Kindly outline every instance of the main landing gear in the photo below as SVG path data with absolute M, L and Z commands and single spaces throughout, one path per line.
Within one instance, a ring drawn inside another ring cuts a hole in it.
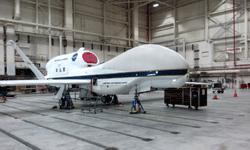
M 118 101 L 118 97 L 115 95 L 105 95 L 107 96 L 102 96 L 101 101 L 105 104 L 111 104 L 118 105 L 121 103 Z
M 59 105 L 60 109 L 69 109 L 74 108 L 73 102 L 70 96 L 70 89 L 68 89 L 64 91 L 62 95 L 62 97 L 59 101 Z
M 133 103 L 132 101 L 132 105 L 131 109 L 130 114 L 135 114 L 140 112 L 141 109 L 145 115 L 146 111 L 144 110 L 142 105 L 138 97 L 137 88 L 137 84 L 135 90 L 135 95 Z

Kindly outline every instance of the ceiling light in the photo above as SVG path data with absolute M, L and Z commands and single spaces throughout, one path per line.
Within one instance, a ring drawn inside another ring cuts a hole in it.
M 160 4 L 157 3 L 153 4 L 153 7 L 158 7 L 159 5 Z

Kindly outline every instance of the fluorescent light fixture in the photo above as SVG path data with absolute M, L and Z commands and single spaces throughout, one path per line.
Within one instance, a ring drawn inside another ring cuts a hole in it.
M 157 3 L 153 4 L 153 7 L 158 7 L 159 5 L 160 4 Z

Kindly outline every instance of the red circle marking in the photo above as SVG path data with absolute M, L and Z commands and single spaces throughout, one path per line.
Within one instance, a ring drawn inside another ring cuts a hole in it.
M 96 64 L 98 59 L 97 58 L 95 55 L 89 52 L 86 52 L 82 54 L 82 56 L 83 60 L 87 63 L 91 63 Z

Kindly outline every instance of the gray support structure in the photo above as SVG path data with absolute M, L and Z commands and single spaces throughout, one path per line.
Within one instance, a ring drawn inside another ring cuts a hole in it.
M 59 38 L 59 55 L 62 55 L 63 53 L 62 40 L 62 33 L 60 33 Z
M 102 38 L 103 42 L 103 62 L 105 62 L 105 41 L 106 27 L 106 20 L 105 7 L 106 5 L 104 0 L 103 5 L 103 38 L 102 36 L 103 40 Z
M 73 44 L 69 43 L 73 41 L 73 32 L 72 34 L 73 28 L 73 11 L 72 0 L 64 0 L 65 4 L 64 2 L 65 10 L 64 9 L 65 18 L 65 28 L 69 30 L 72 30 L 70 31 L 66 31 L 65 33 L 66 41 L 67 39 L 66 53 L 72 53 L 73 51 Z
M 0 24 L 0 75 L 5 75 L 5 67 L 4 58 L 5 54 L 4 51 L 4 36 L 3 38 L 4 33 L 4 29 L 2 24 Z
M 40 23 L 39 22 L 39 17 L 38 12 L 39 12 L 38 8 L 39 4 L 38 6 L 38 0 L 36 0 L 36 24 Z M 37 25 L 36 28 L 36 33 L 40 32 L 38 31 L 39 29 Z
M 8 41 L 10 40 L 14 40 L 14 26 L 12 25 L 6 25 L 6 34 L 7 38 L 6 43 L 6 55 L 7 71 L 7 75 L 16 75 L 15 68 L 15 51 L 13 47 Z
M 50 55 L 52 55 L 51 50 L 51 30 L 49 27 L 49 47 L 48 52 L 49 50 L 48 55 L 48 59 L 50 60 L 52 56 Z M 51 26 L 51 11 L 50 4 L 50 0 L 48 0 L 48 13 L 49 17 L 48 22 L 49 22 L 49 26 Z
M 208 30 L 208 0 L 205 0 L 205 41 L 208 41 L 208 36 L 209 38 L 208 33 L 209 33 Z
M 139 26 L 138 13 L 138 3 L 134 3 L 133 14 L 133 36 L 134 40 L 137 40 L 133 42 L 133 47 L 134 47 L 138 46 L 138 42 L 137 42 L 139 38 L 139 29 L 138 24 Z
M 20 0 L 15 0 L 15 11 L 14 18 L 15 20 L 19 20 L 20 18 Z
M 174 30 L 174 46 L 176 46 L 176 42 L 177 34 L 176 36 L 177 31 L 176 27 L 177 13 L 176 6 L 173 11 L 174 11 L 174 24 L 173 22 Z
M 244 5 L 245 9 L 244 7 L 245 17 L 245 21 L 244 19 L 245 23 L 245 40 L 244 38 L 245 42 L 245 58 L 247 61 L 248 57 L 248 15 L 247 4 L 247 0 L 243 0 L 246 1 L 244 3 L 245 7 Z
M 129 48 L 131 45 L 130 39 L 131 37 L 131 13 L 132 12 L 128 11 L 128 38 L 129 39 L 128 44 Z M 128 0 L 128 10 L 130 9 L 130 0 Z

